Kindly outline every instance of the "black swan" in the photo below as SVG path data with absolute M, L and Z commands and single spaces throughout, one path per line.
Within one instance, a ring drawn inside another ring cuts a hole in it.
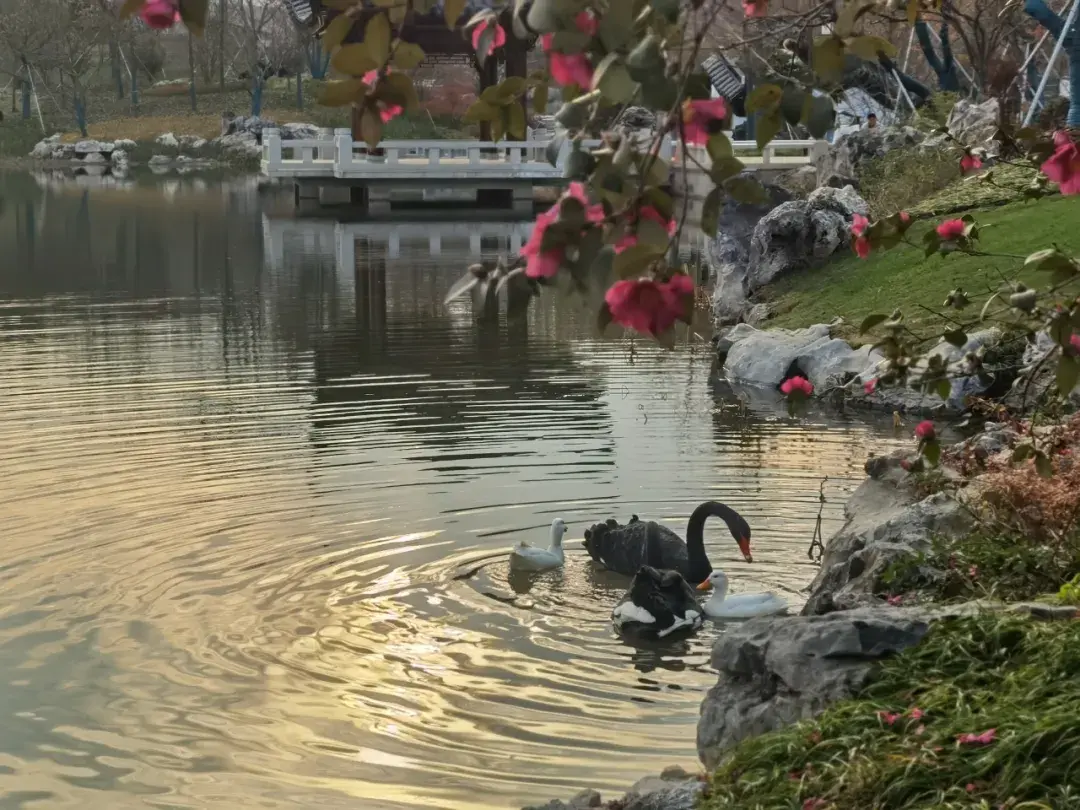
M 639 521 L 636 515 L 624 526 L 613 519 L 594 525 L 585 532 L 585 547 L 592 559 L 603 564 L 608 570 L 627 575 L 636 575 L 642 566 L 677 571 L 690 585 L 697 585 L 706 580 L 712 571 L 704 546 L 703 528 L 707 517 L 716 516 L 725 521 L 745 560 L 752 563 L 750 548 L 751 529 L 745 520 L 734 510 L 719 502 L 708 501 L 701 504 L 694 510 L 687 523 L 686 543 L 673 531 L 652 521 Z
M 656 569 L 648 565 L 640 567 L 634 578 L 628 591 L 613 610 L 612 620 L 617 632 L 644 638 L 659 639 L 680 631 L 690 632 L 699 628 L 703 622 L 703 612 L 696 598 L 694 590 L 677 571 Z

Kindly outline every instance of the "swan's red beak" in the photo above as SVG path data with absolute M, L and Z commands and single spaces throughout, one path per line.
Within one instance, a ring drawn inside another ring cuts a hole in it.
M 745 538 L 739 538 L 737 542 L 745 561 L 749 563 L 753 563 L 753 560 L 749 544 L 749 539 Z
M 695 587 L 700 591 L 705 591 L 710 590 L 712 586 L 710 580 L 705 580 Z

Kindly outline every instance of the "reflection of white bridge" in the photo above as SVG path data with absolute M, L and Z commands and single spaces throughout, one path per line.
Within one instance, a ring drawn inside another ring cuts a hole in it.
M 514 207 L 531 208 L 533 185 L 562 184 L 570 151 L 570 142 L 564 143 L 553 165 L 546 154 L 551 141 L 539 140 L 489 142 L 437 140 L 384 141 L 375 151 L 352 139 L 350 129 L 338 129 L 319 138 L 283 141 L 279 131 L 271 129 L 263 132 L 262 172 L 270 177 L 294 180 L 297 186 L 297 202 L 307 197 L 329 203 L 355 203 L 366 206 L 389 208 L 389 188 L 457 188 L 506 193 Z M 752 171 L 789 169 L 809 164 L 824 142 L 804 140 L 796 141 L 773 141 L 760 151 L 753 141 L 733 141 L 733 153 Z M 660 157 L 670 162 L 677 181 L 685 163 L 688 171 L 703 174 L 711 162 L 704 147 L 690 147 L 686 155 L 677 140 L 667 139 L 661 144 Z M 591 147 L 600 142 L 586 142 Z
M 269 263 L 272 269 L 284 269 L 290 256 L 333 256 L 340 271 L 355 267 L 356 242 L 363 239 L 369 256 L 373 247 L 384 245 L 381 255 L 388 259 L 401 258 L 403 243 L 409 253 L 426 250 L 428 256 L 437 257 L 445 251 L 458 257 L 465 255 L 470 259 L 478 259 L 485 253 L 502 252 L 512 256 L 518 253 L 531 232 L 533 222 L 356 222 L 346 223 L 323 220 L 264 219 L 264 239 Z

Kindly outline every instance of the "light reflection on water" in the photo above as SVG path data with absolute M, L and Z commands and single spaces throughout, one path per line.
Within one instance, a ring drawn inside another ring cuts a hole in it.
M 714 682 L 706 661 L 715 626 L 689 640 L 635 649 L 612 636 L 607 616 L 626 581 L 591 569 L 577 541 L 593 521 L 638 513 L 681 529 L 697 501 L 719 498 L 743 512 L 754 528 L 755 564 L 745 565 L 721 525 L 706 530 L 711 556 L 742 588 L 784 589 L 794 602 L 815 571 L 805 555 L 818 511 L 818 482 L 828 474 L 825 532 L 835 530 L 868 451 L 885 451 L 896 441 L 888 426 L 815 414 L 791 421 L 768 392 L 756 393 L 749 409 L 711 382 L 708 343 L 688 337 L 670 354 L 645 343 L 593 338 L 591 316 L 555 294 L 535 303 L 526 321 L 477 327 L 465 302 L 444 308 L 441 298 L 475 248 L 490 256 L 513 239 L 473 220 L 392 237 L 390 227 L 354 242 L 354 267 L 344 268 L 335 224 L 264 222 L 260 199 L 247 190 L 42 191 L 25 175 L 5 175 L 0 233 L 7 261 L 0 271 L 0 419 L 3 549 L 0 553 L 0 807 L 373 807 L 509 807 L 594 786 L 611 792 L 669 764 L 695 765 L 694 726 L 702 693 Z M 571 524 L 567 569 L 526 582 L 508 578 L 505 551 L 523 537 L 542 543 L 555 515 Z

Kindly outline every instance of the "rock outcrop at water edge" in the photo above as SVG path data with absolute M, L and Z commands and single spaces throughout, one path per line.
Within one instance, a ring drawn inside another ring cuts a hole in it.
M 659 777 L 649 776 L 637 781 L 622 798 L 605 803 L 600 793 L 590 789 L 582 791 L 571 799 L 565 801 L 556 799 L 541 805 L 530 805 L 522 810 L 588 810 L 592 808 L 608 808 L 622 810 L 694 810 L 706 784 L 697 776 L 687 772 L 678 766 L 665 769 Z
M 778 186 L 769 186 L 770 201 L 764 206 L 734 206 L 725 208 L 716 237 L 709 246 L 707 256 L 715 286 L 712 301 L 714 317 L 719 324 L 738 323 L 751 305 L 750 298 L 761 287 L 780 277 L 821 265 L 838 250 L 849 243 L 850 227 L 855 213 L 868 213 L 867 204 L 850 186 L 842 189 L 824 188 L 815 190 L 804 200 L 791 199 L 791 194 Z M 746 229 L 752 221 L 752 230 L 747 241 Z
M 822 187 L 841 187 L 849 185 L 859 188 L 858 179 L 865 164 L 872 160 L 879 159 L 891 151 L 917 145 L 923 141 L 924 136 L 919 130 L 906 126 L 864 128 L 844 135 L 836 140 L 815 162 L 818 185 Z

